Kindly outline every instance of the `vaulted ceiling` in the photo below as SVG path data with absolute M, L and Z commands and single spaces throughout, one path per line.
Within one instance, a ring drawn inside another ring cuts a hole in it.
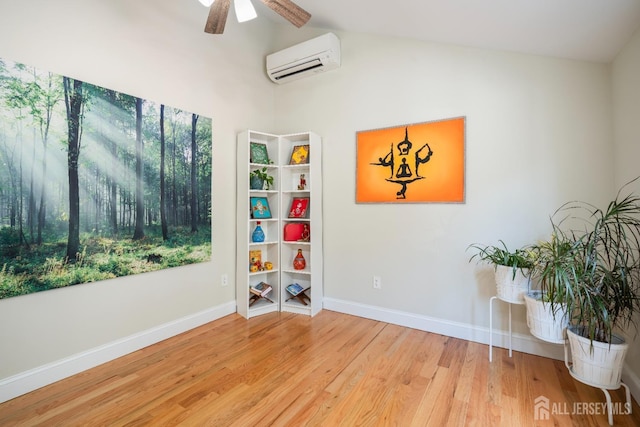
M 307 25 L 335 30 L 407 37 L 423 40 L 484 48 L 504 50 L 600 62 L 611 62 L 640 26 L 640 0 L 396 0 L 293 0 L 297 4 L 311 13 L 312 17 Z M 275 22 L 287 22 L 257 0 L 252 0 L 260 16 L 267 16 Z

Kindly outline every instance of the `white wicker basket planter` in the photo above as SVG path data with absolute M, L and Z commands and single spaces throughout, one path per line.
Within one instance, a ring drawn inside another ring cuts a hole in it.
M 497 265 L 495 272 L 496 289 L 498 298 L 504 301 L 513 303 L 522 304 L 524 303 L 524 295 L 528 293 L 530 285 L 530 280 L 527 269 L 517 269 L 514 278 L 513 268 L 507 266 Z
M 553 306 L 556 310 L 555 317 L 552 311 L 551 304 L 546 302 L 542 301 L 542 292 L 538 290 L 530 292 L 524 296 L 526 307 L 527 324 L 533 336 L 544 341 L 556 344 L 564 344 L 564 331 L 568 324 L 565 306 Z
M 614 334 L 611 344 L 594 341 L 592 342 L 578 333 L 577 327 L 571 326 L 567 328 L 567 335 L 572 357 L 572 364 L 568 359 L 568 352 L 565 343 L 565 364 L 574 378 L 588 385 L 599 388 L 612 390 L 620 388 L 623 366 L 627 351 L 628 345 L 623 338 Z

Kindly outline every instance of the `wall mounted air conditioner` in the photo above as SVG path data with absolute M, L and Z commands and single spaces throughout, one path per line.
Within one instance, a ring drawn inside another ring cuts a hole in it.
M 266 67 L 269 78 L 275 83 L 280 84 L 315 74 L 338 68 L 341 63 L 340 42 L 337 36 L 331 32 L 318 37 L 271 54 L 266 57 Z

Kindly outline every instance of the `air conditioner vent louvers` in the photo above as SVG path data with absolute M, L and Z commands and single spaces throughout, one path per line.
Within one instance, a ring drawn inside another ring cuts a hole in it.
M 278 71 L 272 73 L 273 78 L 277 80 L 283 79 L 293 75 L 315 69 L 323 66 L 322 62 L 318 59 L 314 59 L 295 66 L 288 67 Z

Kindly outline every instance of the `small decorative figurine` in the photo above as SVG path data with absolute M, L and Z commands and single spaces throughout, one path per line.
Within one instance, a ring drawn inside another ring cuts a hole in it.
M 308 224 L 304 223 L 306 224 L 303 224 L 303 232 L 302 230 L 300 241 L 307 242 L 311 241 L 310 240 L 310 232 Z
M 300 174 L 300 181 L 298 186 L 298 190 L 305 190 L 306 186 L 306 183 L 305 174 Z

